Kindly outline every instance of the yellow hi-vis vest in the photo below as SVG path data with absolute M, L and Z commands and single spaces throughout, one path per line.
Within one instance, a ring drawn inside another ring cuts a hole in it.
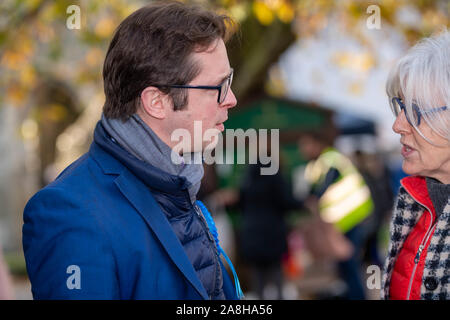
M 349 159 L 333 148 L 327 148 L 322 153 L 317 160 L 309 162 L 305 170 L 305 178 L 313 185 L 322 185 L 328 172 L 332 168 L 338 169 L 340 177 L 330 185 L 319 200 L 320 215 L 324 221 L 334 224 L 340 231 L 344 233 L 350 230 L 371 214 L 373 210 L 373 203 L 369 189 L 361 175 Z

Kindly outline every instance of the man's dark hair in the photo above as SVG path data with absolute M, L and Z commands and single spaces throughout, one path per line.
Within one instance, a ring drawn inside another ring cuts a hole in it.
M 220 15 L 196 5 L 189 5 L 172 1 L 166 1 L 152 4 L 144 7 L 131 14 L 118 27 L 108 49 L 103 67 L 104 88 L 106 99 L 103 111 L 106 118 L 118 118 L 125 120 L 135 113 L 140 102 L 140 94 L 147 87 L 153 85 L 186 84 L 195 78 L 200 72 L 200 67 L 191 57 L 192 53 L 207 50 L 217 39 L 223 39 L 226 43 L 230 36 L 229 27 L 233 25 L 233 21 L 226 15 Z M 169 95 L 173 99 L 174 110 L 180 110 L 187 105 L 187 91 L 183 89 L 160 87 L 161 92 Z

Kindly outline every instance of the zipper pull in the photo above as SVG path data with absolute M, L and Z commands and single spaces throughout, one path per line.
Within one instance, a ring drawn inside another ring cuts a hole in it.
M 200 217 L 201 217 L 199 210 L 200 212 L 200 210 L 196 204 L 194 204 L 194 210 L 199 218 Z
M 202 224 L 207 226 L 206 231 L 207 236 L 211 242 L 215 244 L 216 246 L 215 240 L 211 233 L 211 231 L 207 222 L 200 207 L 196 204 L 194 204 L 194 210 L 197 214 Z
M 415 257 L 414 262 L 416 265 L 419 262 L 420 258 L 420 256 L 424 247 L 424 245 L 420 245 L 417 253 Z

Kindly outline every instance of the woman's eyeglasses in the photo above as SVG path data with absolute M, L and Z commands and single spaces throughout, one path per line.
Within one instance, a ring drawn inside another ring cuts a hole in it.
M 404 110 L 406 118 L 410 125 L 415 126 L 419 126 L 421 122 L 422 115 L 431 113 L 444 111 L 448 109 L 447 105 L 438 108 L 434 108 L 429 110 L 421 111 L 417 104 L 412 103 L 412 114 L 409 114 L 401 98 L 397 97 L 393 97 L 391 101 L 391 105 L 395 116 L 398 117 L 402 110 Z

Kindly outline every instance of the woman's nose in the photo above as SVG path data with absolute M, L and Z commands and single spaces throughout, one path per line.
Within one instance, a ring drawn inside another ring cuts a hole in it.
M 405 112 L 404 110 L 401 110 L 401 112 L 397 117 L 394 123 L 392 128 L 395 133 L 399 134 L 403 133 L 408 132 L 411 130 L 411 126 L 408 121 L 406 117 Z

